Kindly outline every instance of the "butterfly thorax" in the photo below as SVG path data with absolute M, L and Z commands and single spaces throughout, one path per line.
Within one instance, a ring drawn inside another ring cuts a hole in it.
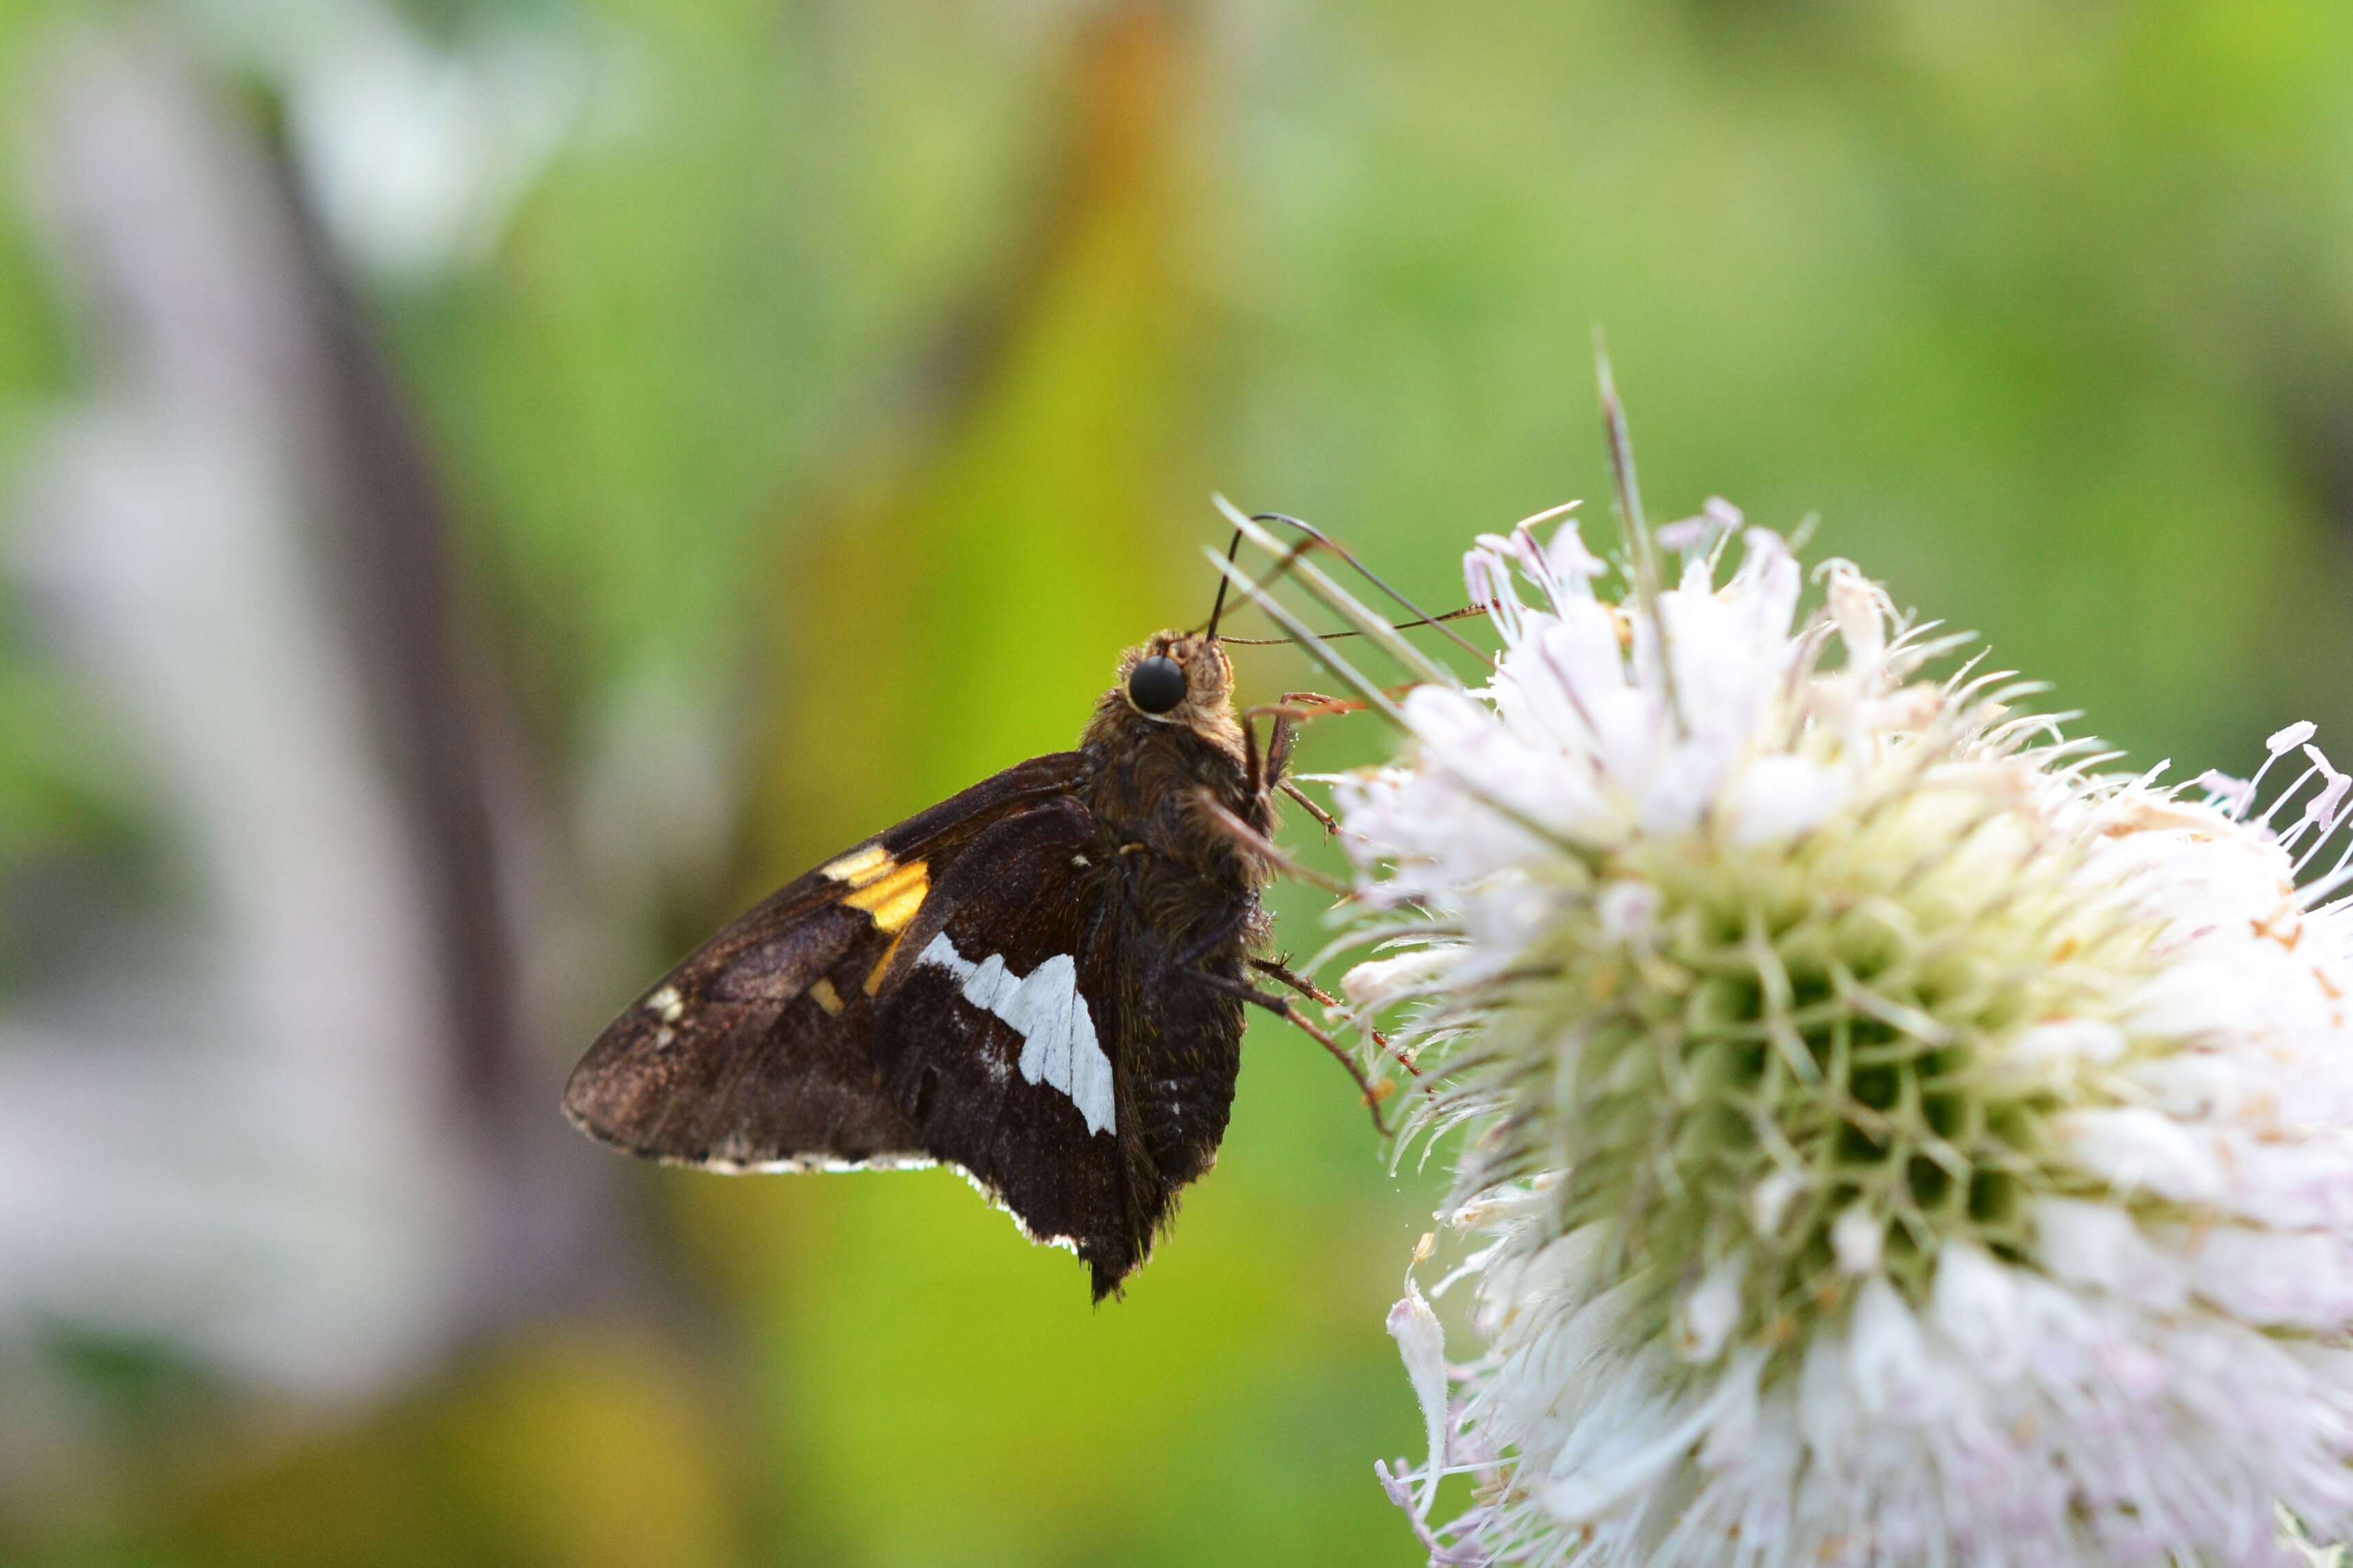
M 1269 881 L 1271 868 L 1219 816 L 1219 808 L 1262 837 L 1271 838 L 1275 826 L 1269 796 L 1272 777 L 1251 788 L 1245 740 L 1232 707 L 1230 668 L 1221 649 L 1197 637 L 1165 632 L 1124 657 L 1118 682 L 1103 694 L 1082 741 L 1087 802 L 1123 865 L 1123 880 L 1155 928 L 1182 941 L 1199 941 L 1222 929 L 1230 931 L 1235 958 L 1258 928 L 1257 894 Z M 1173 658 L 1187 670 L 1187 697 L 1165 716 L 1142 713 L 1127 698 L 1127 676 L 1138 659 L 1155 656 Z M 1233 915 L 1238 903 L 1247 903 L 1250 917 L 1237 929 Z

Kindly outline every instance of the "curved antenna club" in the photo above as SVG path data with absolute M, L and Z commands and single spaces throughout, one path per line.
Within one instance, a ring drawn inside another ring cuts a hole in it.
M 1492 668 L 1493 658 L 1441 622 L 1461 617 L 1461 611 L 1434 617 L 1373 571 L 1355 554 L 1314 525 L 1289 514 L 1271 511 L 1252 514 L 1250 521 L 1258 523 L 1282 523 L 1300 531 L 1309 543 L 1330 551 L 1373 585 L 1416 618 L 1392 630 L 1426 625 L 1436 626 L 1456 645 Z M 1304 552 L 1305 546 L 1293 546 L 1285 555 L 1295 556 Z
M 1313 596 L 1356 627 L 1417 680 L 1461 689 L 1460 677 L 1404 639 L 1383 616 L 1374 613 L 1311 562 L 1252 520 L 1243 515 L 1221 496 L 1213 499 L 1254 546 L 1277 559 L 1277 571 L 1285 571 Z
M 1226 561 L 1209 546 L 1202 553 L 1241 594 L 1286 631 L 1297 646 L 1361 699 L 1368 708 L 1408 736 L 1415 732 L 1398 702 L 1349 662 L 1267 589 L 1270 579 L 1255 580 L 1235 563 Z M 1577 846 L 1514 805 L 1493 795 L 1481 781 L 1465 776 L 1443 757 L 1432 757 L 1433 763 L 1448 772 L 1470 796 L 1542 843 L 1555 845 L 1570 853 L 1583 853 Z M 1404 643 L 1386 623 L 1373 617 L 1374 625 L 1419 662 L 1429 664 L 1427 657 Z M 1231 510 L 1228 511 L 1257 542 L 1273 538 Z M 1362 629 L 1378 640 L 1380 636 L 1368 625 Z M 1304 572 L 1322 576 L 1314 568 L 1301 563 Z M 1440 670 L 1440 677 L 1451 683 L 1451 672 Z M 1356 610 L 1364 616 L 1371 616 L 1360 604 Z
M 1418 620 L 1393 624 L 1391 629 L 1400 631 L 1469 618 L 1483 618 L 1491 613 L 1487 606 L 1473 605 Z M 1290 646 L 1293 640 L 1288 637 L 1248 637 L 1228 635 L 1219 637 L 1219 642 L 1232 646 L 1262 647 Z M 1320 633 L 1326 640 L 1364 636 L 1363 632 L 1353 628 Z
M 1615 384 L 1603 332 L 1598 324 L 1593 334 L 1600 407 L 1617 508 L 1634 572 L 1634 586 L 1638 608 L 1658 638 L 1662 679 L 1670 711 L 1679 731 L 1689 733 L 1677 690 L 1669 632 L 1660 611 L 1661 584 L 1656 551 L 1642 509 L 1627 420 Z
M 1323 637 L 1308 627 L 1259 581 L 1253 579 L 1237 564 L 1219 556 L 1212 548 L 1205 547 L 1204 555 L 1241 594 L 1289 634 L 1289 638 L 1362 700 L 1369 710 L 1380 715 L 1402 732 L 1411 733 L 1401 710 L 1382 689 L 1332 650 Z

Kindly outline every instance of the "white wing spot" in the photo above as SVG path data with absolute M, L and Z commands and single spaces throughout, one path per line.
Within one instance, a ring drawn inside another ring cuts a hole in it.
M 1045 1082 L 1069 1096 L 1092 1133 L 1111 1132 L 1116 1121 L 1111 1064 L 1101 1047 L 1086 1000 L 1078 991 L 1075 961 L 1069 955 L 1051 956 L 1026 976 L 1012 975 L 1000 955 L 992 954 L 977 964 L 965 959 L 943 931 L 919 954 L 918 963 L 942 968 L 959 979 L 965 1000 L 1002 1019 L 1024 1039 L 1018 1067 L 1026 1082 Z
M 681 994 L 675 985 L 664 985 L 648 997 L 644 1005 L 648 1010 L 654 1012 L 667 1024 L 675 1024 L 683 1015 L 684 1002 Z

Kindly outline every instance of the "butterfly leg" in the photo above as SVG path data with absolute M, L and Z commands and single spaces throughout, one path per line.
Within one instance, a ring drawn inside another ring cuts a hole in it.
M 1293 743 L 1294 713 L 1282 707 L 1261 707 L 1243 710 L 1239 716 L 1245 741 L 1247 791 L 1254 798 L 1285 783 Z M 1276 720 L 1269 740 L 1262 752 L 1257 741 L 1254 719 L 1270 713 Z
M 1278 790 L 1300 805 L 1322 827 L 1328 839 L 1343 831 L 1335 818 L 1289 779 L 1289 759 L 1296 725 L 1309 719 L 1361 710 L 1368 705 L 1363 701 L 1335 699 L 1312 692 L 1284 692 L 1279 703 L 1244 710 L 1240 716 L 1250 757 L 1250 784 L 1253 795 L 1264 789 Z M 1276 730 L 1266 750 L 1266 763 L 1261 771 L 1251 721 L 1259 715 L 1274 715 Z
M 1204 957 L 1233 940 L 1237 926 L 1229 925 L 1214 931 L 1176 958 L 1176 965 L 1208 986 L 1281 1016 L 1311 1037 L 1342 1064 L 1358 1087 L 1379 1135 L 1386 1138 L 1391 1135 L 1379 1110 L 1379 1101 L 1394 1090 L 1393 1083 L 1374 1084 L 1350 1053 L 1285 996 L 1261 990 L 1237 977 L 1219 974 L 1198 967 Z M 1253 967 L 1324 1005 L 1337 1005 L 1335 1000 L 1279 962 L 1247 956 L 1246 961 Z M 1373 1039 L 1386 1050 L 1387 1042 L 1375 1033 Z
M 1279 786 L 1288 781 L 1291 755 L 1295 739 L 1296 716 L 1290 711 L 1279 709 L 1274 710 L 1274 722 L 1268 744 L 1264 777 L 1267 786 Z
M 1280 700 L 1282 705 L 1299 710 L 1303 718 L 1334 716 L 1362 710 L 1369 705 L 1361 699 L 1339 699 L 1311 691 L 1288 691 L 1281 694 Z
M 1269 746 L 1265 776 L 1270 784 L 1304 807 L 1324 829 L 1327 839 L 1341 830 L 1334 817 L 1308 796 L 1289 776 L 1291 756 L 1295 738 L 1298 715 L 1287 710 L 1278 709 Z
M 1280 694 L 1278 707 L 1293 712 L 1300 719 L 1336 716 L 1366 710 L 1371 704 L 1364 699 L 1340 699 L 1312 691 L 1290 691 Z M 1417 682 L 1406 681 L 1383 689 L 1383 694 L 1393 701 L 1402 700 Z
M 1380 1101 L 1395 1089 L 1393 1084 L 1371 1081 L 1352 1054 L 1302 1012 L 1289 998 L 1256 988 L 1246 982 L 1197 971 L 1202 982 L 1282 1017 L 1318 1043 L 1343 1066 L 1358 1087 L 1378 1135 L 1385 1139 L 1393 1135 L 1380 1111 Z
M 1338 1001 L 1305 977 L 1290 969 L 1281 961 L 1250 956 L 1245 960 L 1250 966 L 1297 993 L 1326 1007 L 1340 1006 Z M 1386 1037 L 1377 1030 L 1366 1028 L 1365 1032 L 1369 1039 L 1412 1076 L 1420 1077 L 1419 1069 L 1408 1057 L 1391 1047 Z
M 1347 884 L 1300 864 L 1219 802 L 1206 787 L 1197 796 L 1199 805 L 1219 828 L 1286 874 L 1316 886 L 1338 896 L 1345 896 L 1354 891 Z
M 1337 836 L 1342 829 L 1335 818 L 1309 797 L 1297 784 L 1285 777 L 1277 786 L 1280 791 L 1303 806 L 1323 828 L 1327 837 Z
M 1338 1001 L 1305 977 L 1290 969 L 1282 961 L 1251 956 L 1245 960 L 1250 966 L 1300 994 L 1326 1006 L 1337 1006 Z

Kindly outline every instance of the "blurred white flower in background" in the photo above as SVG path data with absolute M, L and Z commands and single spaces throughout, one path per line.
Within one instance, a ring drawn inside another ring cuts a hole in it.
M 566 6 L 533 7 L 495 21 L 472 20 L 448 37 L 433 37 L 385 0 L 193 0 L 190 8 L 204 50 L 229 67 L 258 69 L 284 97 L 287 151 L 318 220 L 342 257 L 372 280 L 414 287 L 486 261 L 523 195 L 592 118 L 609 123 L 627 111 L 632 56 L 610 29 L 589 30 Z
M 552 811 L 512 757 L 499 694 L 465 642 L 436 479 L 398 393 L 328 267 L 356 240 L 321 245 L 256 137 L 171 27 L 144 14 L 59 33 L 34 102 L 36 228 L 90 348 L 80 390 L 31 429 L 0 502 L 8 529 L 0 571 L 33 659 L 117 745 L 161 884 L 111 901 L 79 861 L 13 875 L 0 891 L 43 945 L 0 1008 L 0 1498 L 32 1495 L 100 1425 L 67 1351 L 123 1351 L 212 1385 L 320 1407 L 385 1392 L 511 1317 L 616 1278 L 607 1173 L 549 1112 L 564 1068 L 546 1046 L 588 1025 L 560 1011 L 584 971 L 627 941 L 613 913 L 582 915 Z M 324 6 L 301 47 L 330 47 Z
M 296 245 L 260 167 L 188 77 L 153 48 L 85 38 L 61 56 L 48 101 L 44 234 L 111 314 L 92 392 L 47 422 L 9 500 L 11 582 L 39 607 L 46 653 L 90 708 L 114 717 L 185 889 L 180 907 L 121 921 L 140 935 L 101 934 L 0 1018 L 0 1343 L 56 1328 L 176 1348 L 234 1381 L 340 1396 L 381 1386 L 438 1352 L 459 1307 L 473 1240 L 425 850 L 376 747 L 366 664 L 320 561 L 340 454 Z
M 1349 999 L 1427 1074 L 1416 1128 L 1464 1132 L 1445 1222 L 1461 1243 L 1478 1359 L 1449 1368 L 1438 1319 L 1415 1285 L 1390 1318 L 1430 1427 L 1428 1462 L 1383 1474 L 1439 1562 L 1622 1564 L 2250 1563 L 2291 1560 L 2275 1506 L 2325 1542 L 2353 1525 L 2353 1034 L 2348 1027 L 2347 778 L 2292 727 L 2253 780 L 2106 776 L 2090 746 L 2009 705 L 2036 689 L 1968 668 L 1940 682 L 1922 672 L 1958 642 L 1908 625 L 1854 566 L 1823 565 L 1824 606 L 1799 619 L 1800 569 L 1782 539 L 1713 502 L 1708 515 L 1660 532 L 1683 574 L 1661 591 L 1637 522 L 1622 601 L 1574 527 L 1482 537 L 1465 573 L 1504 646 L 1483 689 L 1425 680 L 1400 703 L 1413 745 L 1400 763 L 1339 781 L 1377 955 L 1347 976 Z M 1468 1510 L 1432 1524 L 1440 1478 L 1472 1478 Z

